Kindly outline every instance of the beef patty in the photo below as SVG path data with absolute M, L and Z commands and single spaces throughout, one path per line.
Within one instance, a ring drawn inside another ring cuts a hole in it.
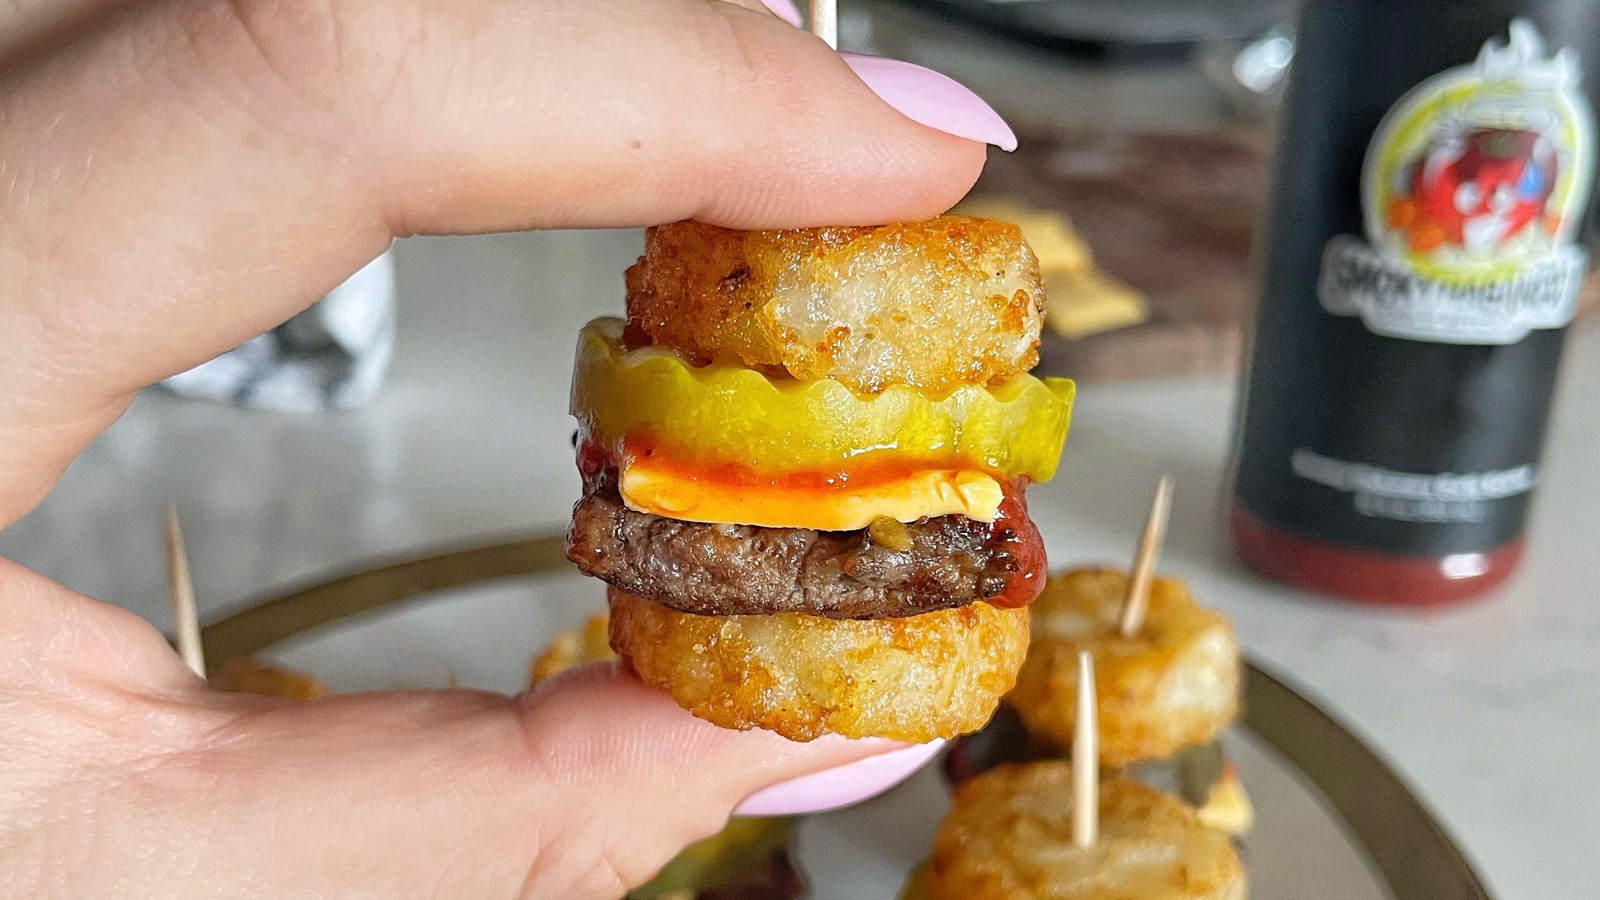
M 1019 522 L 1000 517 L 990 524 L 955 515 L 924 519 L 880 532 L 887 542 L 875 540 L 870 529 L 835 531 L 686 522 L 626 508 L 617 491 L 614 472 L 598 477 L 575 508 L 567 540 L 567 556 L 586 574 L 679 611 L 707 615 L 768 614 L 790 612 L 837 618 L 885 618 L 914 615 L 998 597 L 1024 565 L 1016 552 L 1022 528 L 1036 535 L 1024 514 Z

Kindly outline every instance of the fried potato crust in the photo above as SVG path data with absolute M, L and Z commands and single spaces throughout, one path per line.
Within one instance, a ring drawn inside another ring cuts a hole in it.
M 1113 767 L 1166 758 L 1182 749 L 1213 739 L 1240 714 L 1241 664 L 1237 639 L 1231 624 L 1222 615 L 1198 606 L 1181 580 L 1160 577 L 1153 583 L 1146 623 L 1136 636 L 1124 639 L 1117 630 L 1117 621 L 1128 580 L 1124 572 L 1087 568 L 1052 577 L 1032 607 L 1033 641 L 1015 687 L 1007 698 L 1031 731 L 1064 747 L 1070 746 L 1076 713 L 1077 654 L 1088 649 L 1095 657 L 1102 762 Z
M 650 600 L 610 588 L 610 645 L 630 662 L 642 680 L 667 690 L 681 706 L 719 726 L 735 729 L 763 728 L 800 742 L 831 734 L 922 742 L 977 730 L 985 723 L 1010 685 L 1026 651 L 1029 627 L 1026 609 L 1002 609 L 983 603 L 909 617 L 872 620 L 842 620 L 797 614 L 753 616 L 700 616 L 673 611 Z
M 1035 364 L 1045 302 L 1038 264 L 1016 224 L 962 216 L 945 216 L 924 221 L 865 227 L 838 227 L 769 231 L 736 231 L 690 221 L 655 227 L 647 231 L 645 255 L 627 272 L 627 308 L 631 330 L 698 363 L 731 357 L 749 366 L 782 368 L 801 381 L 832 377 L 861 393 L 874 393 L 904 383 L 935 397 L 964 384 L 985 384 L 1025 372 Z
M 608 643 L 608 614 L 598 613 L 588 619 L 579 627 L 559 633 L 532 662 L 529 685 L 531 687 L 563 671 L 583 664 L 611 659 L 615 656 Z
M 1069 762 L 1054 760 L 1001 766 L 955 787 L 951 810 L 936 836 L 926 878 L 928 900 L 1229 900 L 1243 900 L 1247 894 L 1246 874 L 1228 836 L 1200 822 L 1191 808 L 1180 798 L 1127 778 L 1113 778 L 1100 784 L 1099 840 L 1084 851 L 1073 845 L 1071 831 L 1072 776 Z

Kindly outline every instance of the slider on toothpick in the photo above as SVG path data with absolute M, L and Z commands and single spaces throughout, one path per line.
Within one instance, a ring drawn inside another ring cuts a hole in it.
M 1058 759 L 1000 766 L 955 787 L 951 810 L 939 829 L 929 861 L 908 886 L 905 900 L 1122 900 L 1243 900 L 1247 894 L 1247 874 L 1227 834 L 1204 823 L 1183 799 L 1121 775 L 1099 781 L 1095 715 L 1095 663 L 1088 650 L 1076 656 L 1082 703 L 1070 762 Z
M 1082 690 L 1078 656 L 1083 650 L 1094 654 L 1098 669 L 1098 738 L 1100 763 L 1113 767 L 1138 767 L 1136 775 L 1161 786 L 1178 786 L 1207 822 L 1236 834 L 1249 830 L 1254 813 L 1218 738 L 1238 716 L 1242 665 L 1233 628 L 1221 614 L 1199 607 L 1181 581 L 1153 576 L 1170 508 L 1172 493 L 1170 478 L 1161 479 L 1130 576 L 1112 569 L 1084 569 L 1051 576 L 1040 599 L 1031 608 L 1033 632 L 1027 658 L 1005 709 L 979 734 L 956 742 L 944 763 L 951 780 L 959 782 L 1001 762 L 1059 757 L 1074 743 Z
M 1046 575 L 1043 540 L 1026 513 L 1025 491 L 1054 473 L 1070 420 L 1071 382 L 1026 375 L 1036 361 L 1043 298 L 1035 260 L 1015 225 L 965 216 L 881 225 L 742 232 L 686 221 L 648 229 L 643 256 L 627 273 L 626 319 L 596 319 L 580 333 L 571 395 L 584 495 L 574 508 L 566 552 L 581 572 L 608 582 L 608 644 L 646 683 L 663 689 L 693 714 L 725 728 L 767 730 L 800 742 L 831 734 L 923 743 L 977 730 L 989 720 L 1027 651 L 1028 610 Z
M 1230 622 L 1220 614 L 1199 606 L 1181 580 L 1155 576 L 1154 569 L 1170 509 L 1172 490 L 1170 478 L 1161 480 L 1130 576 L 1114 569 L 1081 569 L 1052 577 L 1031 609 L 1033 637 L 1016 685 L 1007 698 L 1029 733 L 1061 749 L 1072 745 L 1079 706 L 1079 653 L 1086 651 L 1094 655 L 1098 678 L 1100 764 L 1120 767 L 1170 758 L 1181 751 L 1213 741 L 1238 717 L 1242 665 L 1237 640 Z

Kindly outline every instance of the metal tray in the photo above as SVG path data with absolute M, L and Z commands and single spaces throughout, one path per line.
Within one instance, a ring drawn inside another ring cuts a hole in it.
M 529 659 L 551 635 L 602 608 L 601 591 L 566 562 L 561 536 L 541 536 L 387 561 L 250 604 L 202 630 L 208 658 L 218 663 L 232 656 L 263 655 L 316 674 L 340 690 L 465 685 L 515 692 L 525 683 Z M 1255 900 L 1488 900 L 1488 892 L 1452 840 L 1391 769 L 1343 726 L 1286 683 L 1251 664 L 1247 675 L 1244 719 L 1226 741 L 1258 810 L 1258 828 L 1242 842 Z M 801 826 L 799 857 L 817 897 L 892 897 L 909 868 L 925 854 L 947 798 L 942 782 L 930 768 L 884 796 L 844 811 L 812 817 Z

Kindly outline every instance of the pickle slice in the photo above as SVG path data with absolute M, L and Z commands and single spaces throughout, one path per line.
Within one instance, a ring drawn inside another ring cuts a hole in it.
M 621 319 L 597 319 L 581 331 L 572 392 L 572 413 L 579 419 L 587 438 L 621 459 L 625 442 L 692 463 L 732 463 L 772 472 L 847 472 L 851 459 L 872 451 L 893 450 L 899 460 L 943 466 L 970 465 L 1002 477 L 1045 481 L 1054 474 L 1068 430 L 1074 386 L 1069 379 L 1020 376 L 997 385 L 960 387 L 936 399 L 905 386 L 893 386 L 876 395 L 859 395 L 832 378 L 803 382 L 726 362 L 694 367 L 669 351 L 653 348 L 624 350 Z

